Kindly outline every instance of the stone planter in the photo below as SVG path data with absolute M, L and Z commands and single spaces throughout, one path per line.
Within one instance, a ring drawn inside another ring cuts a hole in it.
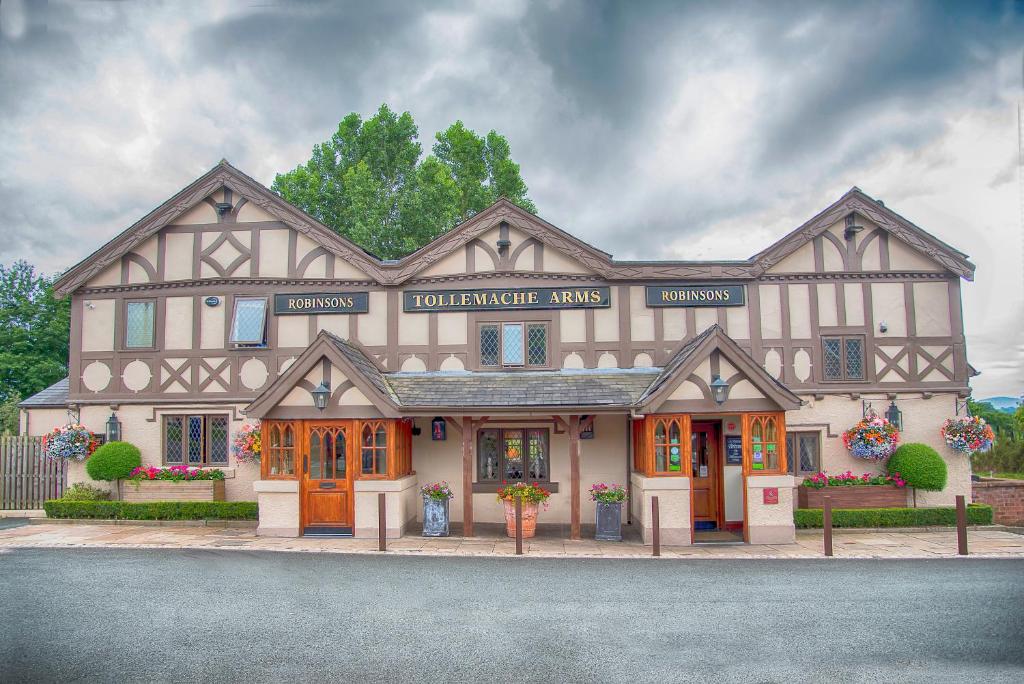
M 424 495 L 423 500 L 423 537 L 448 537 L 450 532 L 449 499 L 435 499 Z
M 535 536 L 537 519 L 539 504 L 535 503 L 529 503 L 524 501 L 522 504 L 522 534 L 523 538 L 531 538 Z M 506 524 L 507 537 L 515 538 L 516 534 L 516 516 L 515 501 L 503 501 Z
M 595 539 L 607 541 L 621 541 L 621 519 L 622 503 L 609 503 L 597 501 L 596 504 L 596 530 Z
M 798 508 L 823 508 L 823 496 L 830 496 L 833 509 L 900 508 L 907 507 L 907 489 L 889 485 L 856 485 L 852 486 L 828 486 L 818 489 L 802 486 L 798 487 Z
M 129 480 L 121 481 L 121 488 L 122 500 L 129 502 L 168 501 L 223 501 L 225 497 L 225 484 L 223 480 L 170 481 L 166 480 L 142 480 L 137 482 Z

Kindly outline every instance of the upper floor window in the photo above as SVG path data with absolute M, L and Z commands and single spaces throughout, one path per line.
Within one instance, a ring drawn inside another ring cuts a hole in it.
M 235 297 L 230 336 L 229 340 L 232 344 L 242 346 L 266 346 L 267 299 L 263 297 Z
M 848 336 L 822 337 L 823 379 L 832 381 L 849 380 L 865 380 L 864 336 Z
M 544 323 L 506 322 L 502 323 L 486 323 L 479 325 L 480 365 L 486 367 L 544 367 L 548 365 L 548 325 Z
M 125 348 L 153 348 L 155 344 L 155 315 L 156 305 L 154 300 L 127 301 L 125 312 Z
M 169 465 L 182 464 L 191 466 L 228 465 L 229 420 L 227 415 L 169 415 L 164 417 L 164 462 Z

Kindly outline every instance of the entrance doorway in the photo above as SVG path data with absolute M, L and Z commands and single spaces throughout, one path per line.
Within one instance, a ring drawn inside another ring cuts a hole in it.
M 713 530 L 722 528 L 719 481 L 722 471 L 718 435 L 720 428 L 717 422 L 699 423 L 695 421 L 692 425 L 691 444 L 691 459 L 695 530 Z
M 304 535 L 331 535 L 352 536 L 354 521 L 353 463 L 354 441 L 352 421 L 308 421 L 304 432 L 300 486 L 302 530 Z

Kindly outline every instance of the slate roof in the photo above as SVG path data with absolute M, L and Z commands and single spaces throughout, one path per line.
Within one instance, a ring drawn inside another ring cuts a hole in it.
M 631 407 L 641 396 L 661 369 L 615 369 L 506 372 L 473 372 L 447 373 L 433 372 L 388 374 L 386 378 L 403 407 L 486 407 L 503 408 L 585 406 Z
M 18 404 L 19 407 L 32 408 L 57 407 L 63 408 L 67 407 L 69 395 L 69 378 L 64 378 L 43 390 L 27 398 Z

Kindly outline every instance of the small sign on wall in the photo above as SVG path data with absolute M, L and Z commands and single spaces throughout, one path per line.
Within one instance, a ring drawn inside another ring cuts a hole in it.
M 725 437 L 726 465 L 742 465 L 742 437 L 738 435 L 728 435 Z
M 763 489 L 763 504 L 779 504 L 779 497 L 778 488 L 774 487 Z
M 431 437 L 433 441 L 446 441 L 446 421 L 441 417 L 435 417 L 431 423 Z

